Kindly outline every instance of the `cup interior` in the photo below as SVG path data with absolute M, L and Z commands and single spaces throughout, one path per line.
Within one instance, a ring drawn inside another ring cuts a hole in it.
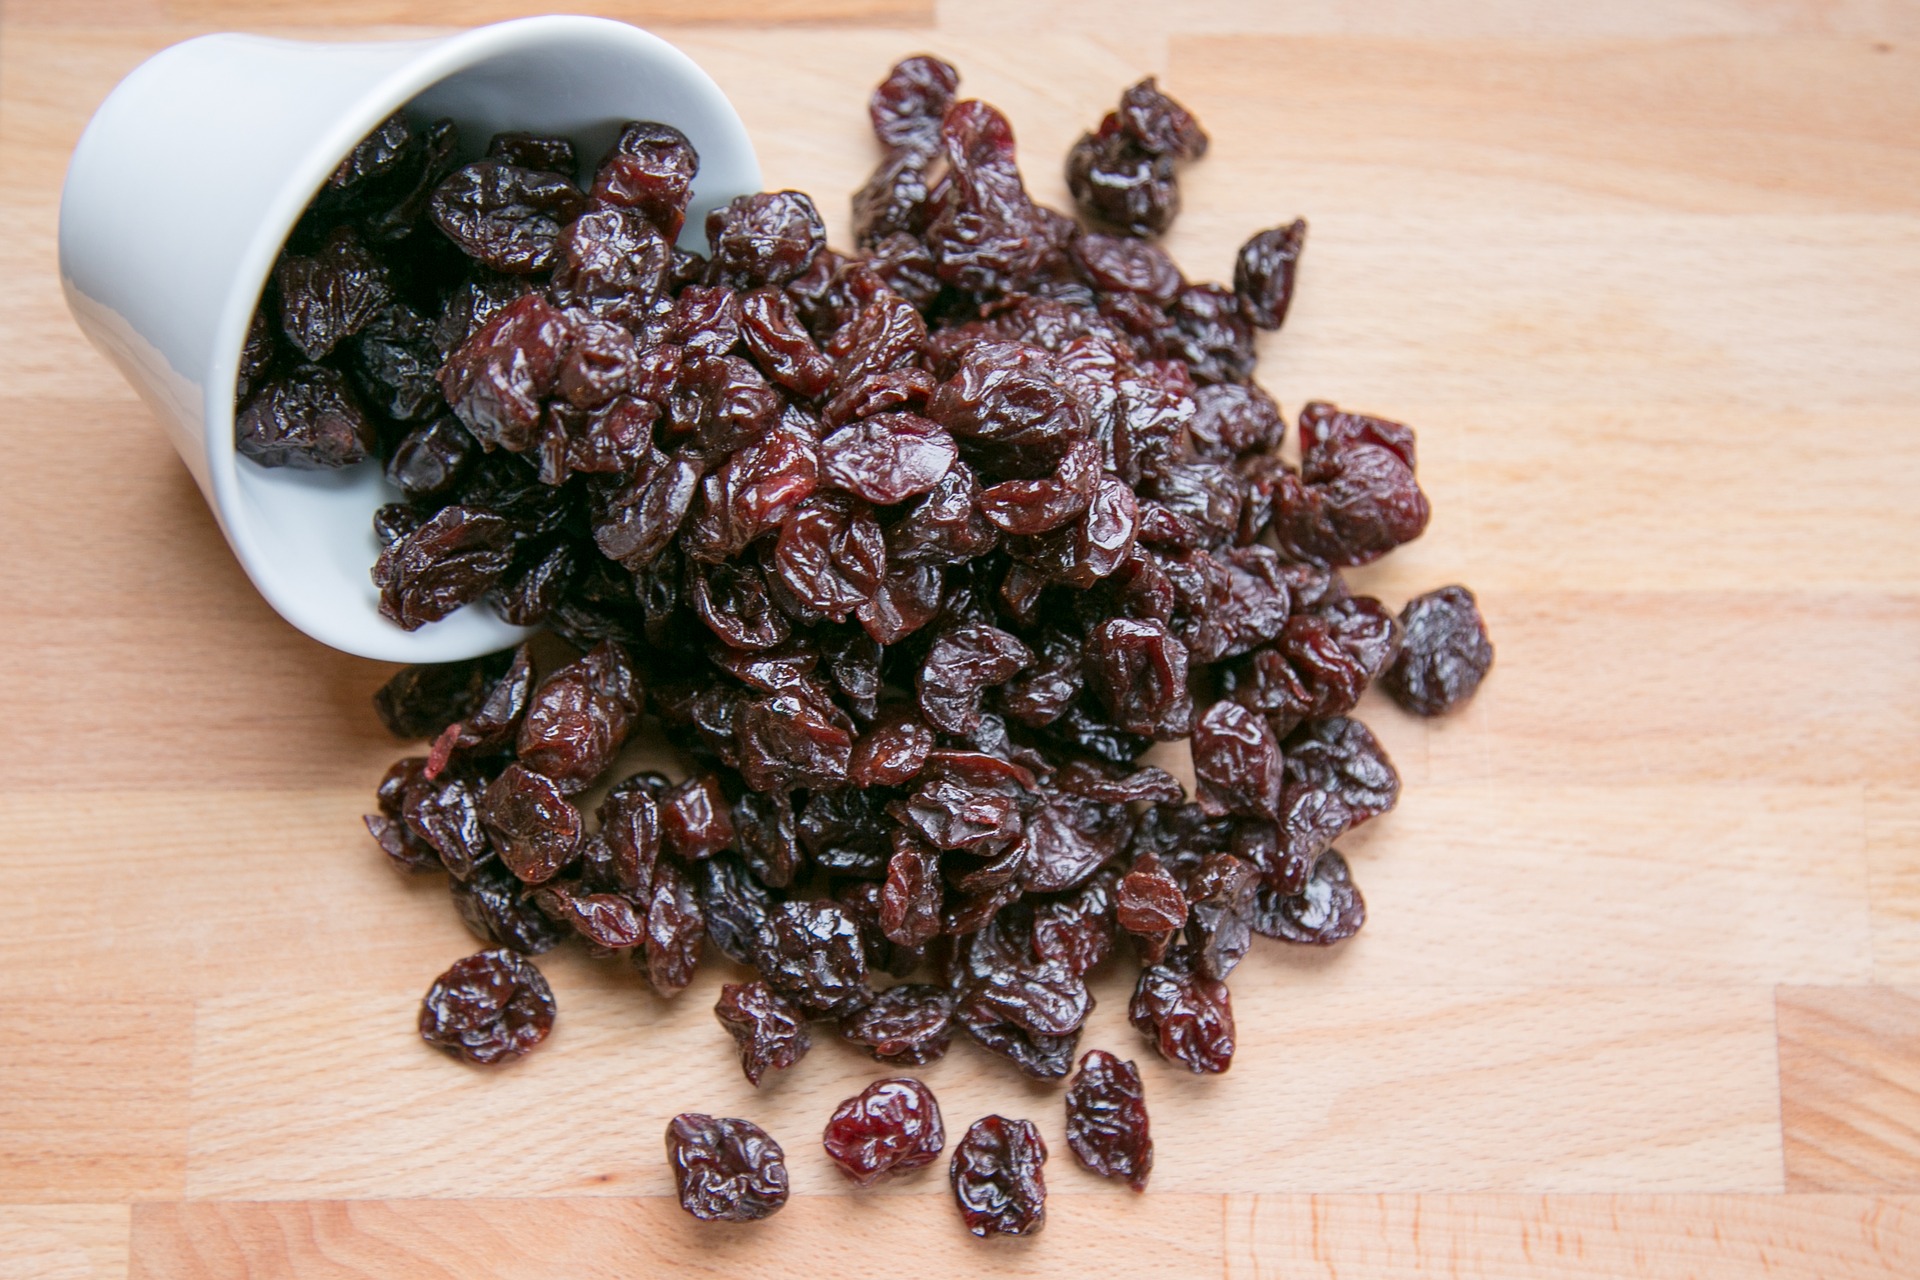
M 206 438 L 210 476 L 222 520 L 255 585 L 287 619 L 323 643 L 367 657 L 406 662 L 447 661 L 508 647 L 526 635 L 479 602 L 410 634 L 380 615 L 369 571 L 381 549 L 371 525 L 377 507 L 402 498 L 373 462 L 333 472 L 261 467 L 235 453 L 233 389 L 246 330 L 279 250 L 303 209 L 351 145 L 398 108 L 419 124 L 449 116 L 459 125 L 463 160 L 479 156 L 494 132 L 521 130 L 572 136 L 588 173 L 628 120 L 660 120 L 686 132 L 702 159 L 682 241 L 698 248 L 707 211 L 761 185 L 759 171 L 745 128 L 718 88 L 684 53 L 635 27 L 596 19 L 546 18 L 499 24 L 421 46 L 423 52 L 356 105 L 345 145 L 337 130 L 316 153 L 235 285 L 216 348 L 223 353 L 208 382 Z

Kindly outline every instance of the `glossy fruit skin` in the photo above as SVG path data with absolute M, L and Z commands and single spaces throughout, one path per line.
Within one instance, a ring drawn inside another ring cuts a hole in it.
M 480 598 L 497 583 L 509 566 L 513 543 L 513 526 L 500 517 L 484 510 L 454 505 L 444 507 L 430 519 L 384 548 L 371 574 L 380 594 L 379 612 L 408 630 L 414 630 Z
M 1234 277 L 1234 290 L 1247 321 L 1263 330 L 1279 330 L 1284 323 L 1295 286 L 1298 259 L 1303 249 L 1307 230 L 1307 220 L 1297 219 L 1290 224 L 1258 232 L 1242 246 L 1237 256 Z
M 788 1199 L 788 1174 L 780 1146 L 761 1127 L 742 1119 L 714 1117 L 698 1113 L 684 1113 L 671 1120 L 666 1131 L 666 1150 L 682 1208 L 698 1221 L 741 1223 L 763 1220 L 782 1208 Z
M 1225 983 L 1198 973 L 1190 960 L 1176 954 L 1166 962 L 1143 970 L 1129 1008 L 1129 1019 L 1167 1060 L 1183 1065 L 1197 1074 L 1219 1074 L 1229 1069 L 1235 1047 L 1233 1016 Z
M 555 1008 L 552 993 L 541 973 L 524 957 L 510 950 L 488 950 L 459 961 L 437 979 L 424 998 L 419 1019 L 420 1034 L 427 1043 L 475 1064 L 493 1065 L 525 1055 L 545 1039 L 554 1024 Z
M 865 1187 L 926 1167 L 938 1159 L 945 1146 L 945 1134 L 939 1106 L 930 1088 L 915 1078 L 899 1077 L 878 1080 L 836 1108 L 825 1127 L 823 1145 L 829 1158 L 855 1185 Z
M 1108 114 L 1095 132 L 1084 134 L 1071 150 L 1067 163 L 1067 181 L 1079 210 L 1090 220 L 1112 226 L 1132 236 L 1156 236 L 1168 229 L 1181 209 L 1175 162 L 1196 159 L 1205 153 L 1209 140 L 1196 121 L 1181 105 L 1159 91 L 1152 76 L 1126 90 L 1118 109 Z
M 1142 965 L 1128 1015 L 1160 1053 L 1204 1075 L 1227 1070 L 1235 1044 L 1226 982 L 1258 935 L 1325 946 L 1357 931 L 1366 909 L 1333 842 L 1394 806 L 1400 778 L 1354 711 L 1375 680 L 1423 715 L 1464 701 L 1492 659 L 1471 596 L 1451 587 L 1393 612 L 1340 577 L 1421 533 L 1429 517 L 1410 428 L 1314 400 L 1299 411 L 1300 465 L 1280 456 L 1288 416 L 1254 381 L 1256 331 L 1280 326 L 1292 299 L 1305 223 L 1267 229 L 1242 246 L 1232 287 L 1188 278 L 1153 237 L 1179 208 L 1175 171 L 1208 145 L 1192 114 L 1145 80 L 1074 150 L 1072 190 L 1099 230 L 1038 204 L 1024 186 L 1007 117 L 961 94 L 954 68 L 925 55 L 897 64 L 869 103 L 882 156 L 854 205 L 854 251 L 832 251 L 813 201 L 794 191 L 748 194 L 706 215 L 710 257 L 677 249 L 699 158 L 675 129 L 631 121 L 588 173 L 569 139 L 504 133 L 463 166 L 452 124 L 387 120 L 354 151 L 300 223 L 248 332 L 236 385 L 239 450 L 266 466 L 379 464 L 402 496 L 375 516 L 381 608 L 411 629 L 472 603 L 553 634 L 530 649 L 395 676 L 375 702 L 384 724 L 422 749 L 383 779 L 366 827 L 389 864 L 410 877 L 445 872 L 462 918 L 489 945 L 532 956 L 576 935 L 591 954 L 623 957 L 664 998 L 690 987 L 707 941 L 755 980 L 728 985 L 717 1008 L 754 1083 L 799 1059 L 819 1019 L 879 1061 L 915 1067 L 944 1055 L 957 1031 L 1035 1080 L 1071 1074 L 1103 964 Z M 648 715 L 686 756 L 684 776 L 620 775 L 623 749 Z M 1092 1055 L 1076 1087 L 1129 1115 L 1122 1063 Z M 1197 790 L 1141 760 L 1155 742 L 1190 740 Z M 1150 1157 L 1128 1146 L 1111 1171 L 1143 1181 Z
M 617 646 L 605 642 L 580 659 L 557 670 L 538 686 L 524 716 L 516 741 L 516 755 L 528 768 L 545 776 L 568 794 L 584 790 L 599 780 L 626 739 L 633 719 L 640 710 L 640 691 L 628 656 Z
M 747 290 L 766 285 L 780 285 L 804 274 L 825 245 L 825 228 L 811 198 L 800 192 L 782 191 L 736 197 L 729 205 L 710 214 L 706 225 L 713 274 L 722 282 L 735 289 Z
M 804 1017 L 763 982 L 724 984 L 715 1007 L 715 1017 L 730 1034 L 739 1048 L 743 1071 L 749 1082 L 757 1087 L 768 1070 L 783 1070 L 796 1064 L 811 1047 L 811 1039 Z
M 242 408 L 236 423 L 236 448 L 241 454 L 264 466 L 327 469 L 354 465 L 371 455 L 375 446 L 373 425 L 339 372 L 315 365 L 302 365 L 262 385 Z
M 950 1181 L 965 1226 L 975 1237 L 1032 1235 L 1040 1232 L 1046 1222 L 1044 1165 L 1048 1155 L 1045 1144 L 1033 1122 L 990 1115 L 974 1122 L 955 1148 L 950 1163 Z
M 1068 1086 L 1065 1099 L 1068 1144 L 1081 1166 L 1104 1177 L 1125 1179 L 1136 1192 L 1144 1191 L 1153 1165 L 1153 1147 L 1141 1078 L 1134 1064 L 1098 1048 L 1082 1056 L 1078 1072 Z
M 1258 891 L 1251 924 L 1254 931 L 1266 937 L 1306 945 L 1327 946 L 1340 942 L 1358 932 L 1366 920 L 1365 904 L 1344 857 L 1331 847 L 1319 856 L 1305 888 L 1298 894 L 1286 895 L 1263 885 Z
M 551 780 L 515 762 L 487 787 L 481 806 L 481 815 L 503 863 L 526 884 L 540 884 L 555 877 L 571 863 L 578 852 L 584 822 L 561 788 Z
M 1410 600 L 1399 618 L 1406 637 L 1397 659 L 1385 677 L 1385 687 L 1401 708 L 1428 717 L 1450 713 L 1471 698 L 1493 663 L 1494 652 L 1473 594 L 1462 586 L 1448 586 Z
M 553 172 L 523 168 L 503 161 L 487 159 L 465 165 L 436 187 L 429 205 L 434 224 L 467 255 L 496 271 L 523 275 L 546 271 L 555 263 L 561 231 L 585 210 L 586 198 L 571 180 Z
M 929 984 L 903 983 L 880 992 L 864 1007 L 841 1018 L 840 1033 L 843 1039 L 867 1050 L 877 1061 L 898 1065 L 921 1066 L 944 1056 L 953 1038 L 953 1000 L 943 988 Z
M 810 1016 L 836 1016 L 856 1010 L 872 997 L 867 985 L 867 967 L 856 924 L 843 908 L 834 902 L 788 901 L 774 908 L 759 941 L 759 967 L 770 985 Z
M 497 861 L 480 863 L 466 880 L 452 879 L 449 886 L 460 915 L 471 932 L 483 942 L 531 956 L 546 953 L 564 941 L 569 932 L 564 925 L 549 918 L 529 900 L 527 886 Z

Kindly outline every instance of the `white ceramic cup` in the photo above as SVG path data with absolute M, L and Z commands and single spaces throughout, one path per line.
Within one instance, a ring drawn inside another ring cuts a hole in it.
M 570 135 L 591 166 L 626 120 L 658 120 L 682 129 L 701 156 L 687 228 L 697 238 L 708 210 L 761 185 L 746 128 L 715 83 L 680 50 L 631 25 L 595 18 L 550 16 L 501 23 L 438 39 L 363 43 L 315 43 L 230 34 L 202 37 L 168 48 L 138 67 L 110 94 L 89 123 L 70 161 L 59 215 L 59 257 L 65 297 L 80 327 L 152 407 L 205 496 L 237 557 L 260 592 L 293 625 L 324 644 L 365 657 L 404 662 L 449 661 L 507 647 L 525 635 L 479 603 L 411 633 L 380 616 L 369 570 L 380 548 L 370 526 L 374 509 L 399 497 L 372 462 L 336 473 L 263 468 L 235 455 L 233 390 L 245 331 L 281 244 L 311 198 L 352 147 L 397 108 L 422 121 L 451 116 L 460 127 L 464 159 L 477 156 L 493 132 L 515 129 Z

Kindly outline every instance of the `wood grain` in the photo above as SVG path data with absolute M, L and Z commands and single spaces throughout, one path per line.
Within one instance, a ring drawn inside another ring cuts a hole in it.
M 1896 787 L 1869 789 L 1865 797 L 1866 833 L 1871 905 L 1874 918 L 1874 968 L 1876 981 L 1920 984 L 1920 790 Z
M 323 28 L 401 26 L 442 26 L 451 21 L 468 25 L 510 19 L 539 11 L 505 0 L 463 0 L 455 9 L 433 0 L 335 0 L 321 7 L 292 0 L 77 0 L 8 0 L 7 20 L 25 26 L 74 26 L 93 18 L 203 26 L 211 30 L 234 28 Z M 665 22 L 740 23 L 866 23 L 916 25 L 933 21 L 935 0 L 702 0 L 696 6 L 669 0 L 604 0 L 568 6 L 565 12 L 607 17 L 649 26 Z
M 796 1196 L 781 1213 L 759 1225 L 733 1227 L 696 1225 L 671 1201 L 655 1198 L 159 1204 L 136 1206 L 133 1227 L 134 1280 L 196 1280 L 209 1275 L 245 1275 L 251 1280 L 622 1280 L 641 1274 L 721 1280 L 774 1280 L 796 1274 L 898 1276 L 908 1280 L 964 1274 L 1013 1278 L 1055 1276 L 1091 1266 L 1118 1280 L 1220 1274 L 1222 1197 L 1175 1195 L 1136 1197 L 1122 1188 L 1116 1195 L 1055 1195 L 1044 1232 L 1029 1238 L 976 1242 L 950 1220 L 949 1207 L 918 1197 Z
M 1778 996 L 1780 1080 L 1785 1172 L 1789 1189 L 1812 1191 L 1920 1191 L 1920 995 L 1908 989 L 1783 987 Z
M 1766 1199 L 1730 1196 L 1257 1196 L 1229 1196 L 1226 1227 L 1228 1280 L 1335 1280 L 1346 1275 L 1388 1280 L 1435 1276 L 1522 1280 L 1549 1275 L 1566 1280 L 1686 1280 L 1706 1276 L 1736 1280 L 1842 1280 L 1910 1274 L 1920 1263 L 1920 1203 L 1909 1197 L 1795 1196 Z
M 160 996 L 127 999 L 96 987 L 83 1000 L 23 997 L 16 981 L 0 1002 L 0 1079 L 7 1083 L 0 1097 L 0 1203 L 90 1202 L 179 1195 L 184 1189 L 194 1013 L 190 1001 Z
M 129 1263 L 130 1208 L 124 1204 L 62 1204 L 34 1206 L 0 1205 L 0 1280 L 126 1280 Z
M 750 1091 L 710 1015 L 722 963 L 669 1003 L 623 969 L 568 952 L 544 960 L 562 1009 L 553 1042 L 512 1069 L 484 1075 L 432 1055 L 409 1031 L 420 990 L 471 943 L 437 883 L 396 880 L 357 827 L 372 783 L 395 753 L 365 704 L 389 668 L 321 650 L 278 620 L 253 592 L 146 412 L 68 320 L 54 269 L 59 184 L 74 140 L 113 83 L 164 44 L 225 25 L 336 39 L 427 33 L 519 12 L 503 0 L 357 0 L 323 8 L 232 0 L 4 0 L 0 30 L 0 420 L 6 432 L 0 566 L 9 657 L 0 768 L 0 1274 L 176 1277 L 788 1275 L 799 1250 L 856 1275 L 909 1241 L 906 1273 L 1296 1276 L 1908 1276 L 1920 1270 L 1920 997 L 1920 945 L 1920 234 L 1920 5 L 1889 0 L 1631 0 L 1609 5 L 1389 0 L 772 0 L 624 0 L 604 10 L 653 24 L 714 74 L 757 139 L 768 183 L 819 192 L 835 243 L 847 242 L 846 199 L 875 162 L 863 98 L 892 59 L 926 49 L 1012 118 L 1036 197 L 1064 202 L 1059 156 L 1130 81 L 1150 72 L 1197 110 L 1214 138 L 1166 245 L 1196 279 L 1223 275 L 1249 230 L 1303 214 L 1313 230 L 1287 331 L 1263 339 L 1261 378 L 1289 410 L 1320 396 L 1413 422 L 1435 517 L 1426 538 L 1352 578 L 1390 603 L 1453 580 L 1479 591 L 1500 655 L 1492 678 L 1464 714 L 1436 723 L 1362 706 L 1406 781 L 1401 808 L 1342 842 L 1370 904 L 1367 931 L 1331 954 L 1257 948 L 1233 981 L 1242 1050 L 1228 1077 L 1199 1081 L 1150 1060 L 1126 1022 L 1124 975 L 1103 976 L 1087 1041 L 1142 1057 L 1160 1152 L 1143 1198 L 1085 1175 L 1066 1153 L 1058 1091 L 1027 1085 L 964 1046 L 926 1072 L 954 1127 L 990 1110 L 1033 1116 L 1053 1148 L 1051 1224 L 1039 1240 L 979 1245 L 959 1232 L 938 1173 L 870 1195 L 848 1192 L 812 1140 L 830 1106 L 880 1071 L 826 1038 L 790 1077 Z M 657 1147 L 667 1116 L 688 1106 L 760 1118 L 789 1149 L 797 1197 L 757 1231 L 700 1232 L 671 1203 Z

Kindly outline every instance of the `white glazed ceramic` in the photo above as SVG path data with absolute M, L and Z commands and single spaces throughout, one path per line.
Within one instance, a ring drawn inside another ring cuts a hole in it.
M 113 360 L 156 413 L 214 511 L 225 536 L 254 584 L 281 615 L 316 640 L 357 655 L 393 661 L 448 661 L 506 647 L 525 634 L 477 604 L 410 634 L 379 615 L 369 570 L 379 550 L 369 522 L 376 507 L 399 497 L 371 463 L 337 473 L 263 469 L 234 453 L 232 392 L 245 330 L 279 248 L 308 201 L 351 147 L 398 107 L 421 120 L 455 118 L 469 159 L 499 130 L 519 129 L 572 135 L 590 166 L 626 120 L 661 120 L 685 131 L 702 159 L 686 227 L 697 236 L 709 208 L 761 186 L 753 148 L 740 119 L 714 82 L 682 52 L 640 29 L 599 18 L 551 16 L 506 22 L 439 39 L 354 44 L 301 42 L 234 34 L 206 36 L 164 50 L 132 72 L 95 112 L 71 159 L 60 209 L 59 262 L 69 307 L 89 339 Z

